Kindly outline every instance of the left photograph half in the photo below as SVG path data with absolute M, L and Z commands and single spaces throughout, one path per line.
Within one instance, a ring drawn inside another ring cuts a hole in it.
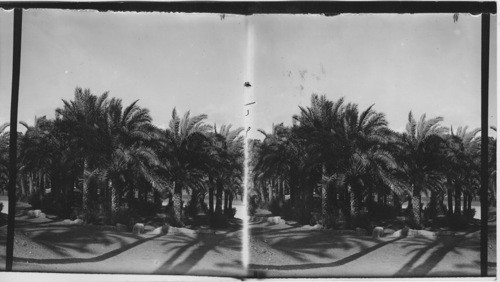
M 129 13 L 32 9 L 22 11 L 22 35 L 17 136 L 17 166 L 13 271 L 88 273 L 118 273 L 225 276 L 237 277 L 246 275 L 242 262 L 242 227 L 246 212 L 243 205 L 244 143 L 244 115 L 243 110 L 246 38 L 245 18 L 241 16 L 212 14 L 154 13 Z M 0 10 L 0 235 L 0 269 L 6 269 L 8 204 L 7 196 L 9 173 L 10 104 L 14 11 Z

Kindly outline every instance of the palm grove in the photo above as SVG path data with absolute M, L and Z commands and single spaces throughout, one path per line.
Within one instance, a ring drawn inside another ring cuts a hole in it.
M 249 143 L 253 151 L 250 168 L 252 172 L 250 200 L 250 213 L 254 212 L 259 205 L 267 207 L 272 213 L 307 224 L 319 223 L 326 227 L 369 228 L 381 221 L 402 217 L 406 225 L 418 227 L 443 217 L 446 222 L 458 226 L 475 215 L 470 203 L 479 195 L 480 181 L 480 129 L 469 130 L 466 126 L 454 129 L 443 127 L 443 117 L 428 118 L 425 114 L 417 119 L 410 110 L 405 131 L 401 133 L 391 130 L 383 113 L 375 111 L 373 105 L 361 111 L 356 103 L 347 103 L 343 98 L 332 101 L 323 96 L 312 95 L 310 105 L 306 107 L 299 107 L 300 112 L 292 117 L 293 126 L 273 125 L 272 132 L 259 131 L 265 136 L 263 140 L 253 140 Z M 489 203 L 495 206 L 496 150 L 496 141 L 489 136 Z M 422 196 L 431 200 L 423 209 Z M 402 204 L 408 200 L 408 209 L 402 210 Z
M 213 126 L 206 123 L 206 115 L 191 116 L 188 111 L 181 118 L 174 107 L 168 129 L 162 129 L 154 125 L 149 110 L 138 106 L 138 100 L 125 107 L 120 99 L 108 97 L 108 93 L 96 96 L 87 89 L 76 88 L 73 100 L 63 100 L 63 104 L 55 110 L 55 120 L 44 117 L 36 118 L 33 125 L 20 122 L 27 129 L 24 134 L 18 132 L 18 167 L 17 196 L 26 200 L 34 207 L 64 217 L 79 217 L 87 222 L 119 223 L 130 224 L 135 215 L 150 216 L 167 210 L 167 222 L 173 225 L 184 225 L 202 211 L 208 214 L 212 225 L 221 225 L 234 216 L 236 210 L 232 208 L 233 199 L 242 194 L 243 146 L 242 128 L 232 129 L 231 125 Z M 6 189 L 8 178 L 8 132 L 3 132 L 9 124 L 4 124 L 0 129 L 2 133 L 0 141 L 0 187 Z M 168 207 L 162 207 L 163 201 L 168 198 Z M 204 201 L 208 197 L 208 206 Z

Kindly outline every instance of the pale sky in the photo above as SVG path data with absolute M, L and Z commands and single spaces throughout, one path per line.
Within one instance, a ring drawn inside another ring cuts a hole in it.
M 343 15 L 335 17 L 313 16 L 254 16 L 256 36 L 255 49 L 257 53 L 255 91 L 257 101 L 255 119 L 257 124 L 266 124 L 265 130 L 271 130 L 271 125 L 267 121 L 291 123 L 291 115 L 299 112 L 297 105 L 309 106 L 311 93 L 326 94 L 332 101 L 344 96 L 346 101 L 358 103 L 362 110 L 374 103 L 374 109 L 385 113 L 390 127 L 398 131 L 404 130 L 410 109 L 417 117 L 426 112 L 427 117 L 444 116 L 444 126 L 459 126 L 480 127 L 480 28 L 481 18 L 467 15 L 460 15 L 458 22 L 454 23 L 452 14 L 432 15 Z M 496 124 L 496 98 L 490 100 L 490 123 Z M 491 73 L 490 92 L 496 97 L 496 73 Z M 492 27 L 495 27 L 496 18 L 492 18 Z M 496 54 L 492 54 L 492 62 L 496 61 Z M 490 40 L 496 43 L 496 35 Z M 491 69 L 496 69 L 493 63 Z
M 385 112 L 391 128 L 400 131 L 404 128 L 410 109 L 418 117 L 424 112 L 429 117 L 444 116 L 444 125 L 480 127 L 480 18 L 462 14 L 454 24 L 452 14 L 432 15 L 344 15 L 333 17 L 306 15 L 267 15 L 241 16 L 227 15 L 223 20 L 216 14 L 128 13 L 101 13 L 89 11 L 24 10 L 19 112 L 19 119 L 32 123 L 34 116 L 54 117 L 54 108 L 62 106 L 61 99 L 71 99 L 76 86 L 90 89 L 95 95 L 109 90 L 111 96 L 122 98 L 126 104 L 140 98 L 139 105 L 149 108 L 156 124 L 163 127 L 168 124 L 173 106 L 182 112 L 190 109 L 192 114 L 208 113 L 208 123 L 243 125 L 244 115 L 243 100 L 248 46 L 253 46 L 253 78 L 251 82 L 255 104 L 249 107 L 254 125 L 250 137 L 262 137 L 252 133 L 257 128 L 270 130 L 272 123 L 291 124 L 291 116 L 299 112 L 298 105 L 308 106 L 311 93 L 325 94 L 333 100 L 343 96 L 347 102 L 357 102 L 362 110 L 375 102 L 375 110 Z M 0 16 L 0 124 L 9 119 L 12 43 L 12 13 L 3 11 Z M 491 52 L 490 123 L 496 125 L 496 52 Z M 496 17 L 492 17 L 492 42 L 496 42 Z M 252 26 L 252 44 L 248 44 L 248 26 Z M 490 50 L 496 51 L 496 43 Z
M 182 113 L 190 109 L 192 114 L 208 114 L 210 123 L 232 123 L 236 126 L 243 126 L 242 103 L 245 42 L 244 17 L 228 17 L 222 22 L 219 15 L 204 15 L 145 13 L 102 13 L 94 12 L 29 10 L 23 13 L 22 55 L 19 108 L 19 120 L 33 121 L 35 115 L 53 117 L 55 108 L 63 105 L 60 99 L 72 99 L 75 87 L 90 88 L 94 95 L 109 91 L 111 96 L 121 98 L 128 104 L 139 98 L 139 105 L 150 109 L 154 123 L 160 126 L 168 126 L 174 106 Z M 11 39 L 11 16 L 7 17 L 2 12 L 2 39 L 7 32 Z M 12 56 L 1 39 L 2 68 L 11 68 L 11 63 L 2 58 Z M 10 93 L 10 74 L 1 78 L 0 85 L 2 93 Z M 9 115 L 1 114 L 0 120 L 4 120 Z M 8 97 L 2 96 L 2 105 Z

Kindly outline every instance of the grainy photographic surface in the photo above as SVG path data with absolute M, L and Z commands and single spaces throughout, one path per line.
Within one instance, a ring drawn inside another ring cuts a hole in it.
M 216 14 L 132 13 L 50 10 L 24 10 L 23 21 L 22 65 L 19 105 L 19 173 L 13 270 L 23 271 L 105 273 L 168 274 L 239 276 L 245 274 L 241 263 L 241 219 L 245 213 L 242 206 L 243 123 L 242 102 L 245 43 L 244 17 L 236 16 L 223 18 Z M 13 12 L 2 11 L 2 36 L 9 39 Z M 1 55 L 8 58 L 8 39 Z M 1 114 L 2 123 L 8 121 L 6 108 Z M 2 83 L 2 92 L 9 93 L 8 83 Z M 9 69 L 8 62 L 2 61 L 2 69 Z M 5 132 L 3 142 L 9 142 Z
M 81 10 L 23 9 L 21 68 L 19 95 L 18 156 L 13 270 L 45 272 L 167 274 L 243 277 L 461 277 L 480 276 L 480 202 L 481 136 L 488 136 L 488 239 L 488 276 L 496 274 L 496 15 L 490 15 L 489 132 L 481 132 L 481 17 L 467 14 L 345 14 L 335 15 L 254 14 L 97 12 Z M 8 200 L 9 118 L 12 54 L 12 11 L 0 10 L 0 93 L 0 141 L 0 268 L 5 268 Z
M 265 277 L 362 277 L 479 276 L 479 224 L 480 214 L 479 191 L 481 104 L 481 39 L 481 18 L 469 15 L 437 14 L 413 15 L 404 14 L 358 15 L 346 14 L 333 17 L 310 15 L 260 15 L 252 17 L 255 46 L 254 128 L 262 130 L 252 130 L 250 209 L 253 216 L 250 226 L 250 271 Z M 488 251 L 489 275 L 496 274 L 496 226 L 495 222 L 496 134 L 496 48 L 492 47 L 490 74 L 490 129 L 487 134 L 490 139 L 490 243 Z M 495 45 L 496 31 L 492 24 L 491 47 Z

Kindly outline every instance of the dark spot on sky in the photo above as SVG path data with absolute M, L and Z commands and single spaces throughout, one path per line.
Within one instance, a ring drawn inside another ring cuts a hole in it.
M 299 73 L 301 77 L 301 79 L 305 79 L 305 75 L 307 72 L 307 70 L 299 70 Z
M 246 87 L 251 87 L 251 84 L 249 82 L 245 82 L 244 85 Z

